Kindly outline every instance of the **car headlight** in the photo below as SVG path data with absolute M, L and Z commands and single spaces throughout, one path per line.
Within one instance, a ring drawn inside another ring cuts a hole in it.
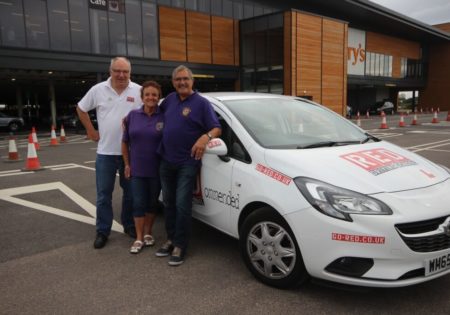
M 392 211 L 387 205 L 379 200 L 373 198 L 366 195 L 342 188 L 334 186 L 324 182 L 310 178 L 304 177 L 298 177 L 293 180 L 302 194 L 314 208 L 327 215 L 339 219 L 349 221 L 353 221 L 350 214 L 375 215 L 391 215 Z

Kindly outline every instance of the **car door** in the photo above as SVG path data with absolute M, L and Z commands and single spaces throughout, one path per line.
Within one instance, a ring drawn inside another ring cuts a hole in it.
M 231 191 L 231 181 L 232 171 L 235 160 L 231 159 L 227 156 L 219 156 L 211 154 L 205 154 L 202 159 L 202 166 L 198 177 L 196 190 L 193 197 L 193 215 L 198 219 L 218 229 L 227 233 L 229 228 L 230 208 L 236 205 L 236 200 Z M 226 139 L 229 133 L 230 118 L 223 113 L 219 109 L 215 108 L 222 126 L 222 138 L 228 146 Z

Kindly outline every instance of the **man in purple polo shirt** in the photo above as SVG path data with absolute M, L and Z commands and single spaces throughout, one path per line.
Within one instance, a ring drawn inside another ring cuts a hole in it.
M 165 119 L 162 142 L 158 151 L 161 155 L 160 174 L 165 210 L 165 221 L 168 240 L 155 254 L 159 257 L 170 256 L 169 265 L 177 266 L 183 263 L 190 236 L 192 207 L 192 193 L 195 186 L 196 178 L 207 143 L 213 138 L 220 136 L 221 132 L 219 121 L 209 101 L 193 91 L 193 76 L 191 70 L 181 64 L 172 72 L 172 83 L 176 91 L 168 95 L 160 106 L 165 115 Z

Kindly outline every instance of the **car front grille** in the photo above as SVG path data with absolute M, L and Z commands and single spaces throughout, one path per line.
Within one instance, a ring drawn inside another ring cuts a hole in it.
M 398 224 L 395 226 L 400 236 L 410 249 L 416 252 L 432 252 L 450 248 L 450 225 L 447 220 L 448 216 L 445 216 L 429 220 Z M 446 221 L 447 225 L 443 226 Z

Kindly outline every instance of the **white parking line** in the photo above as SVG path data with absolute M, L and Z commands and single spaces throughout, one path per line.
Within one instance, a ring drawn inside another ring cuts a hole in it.
M 95 226 L 96 220 L 96 208 L 93 204 L 61 182 L 54 182 L 50 183 L 27 186 L 11 188 L 0 190 L 0 199 L 6 201 L 33 209 L 56 215 Z M 13 196 L 41 192 L 50 191 L 51 190 L 59 190 L 75 203 L 86 211 L 91 216 L 85 216 L 65 210 L 21 199 Z M 120 224 L 113 220 L 112 230 L 123 234 L 123 229 Z

